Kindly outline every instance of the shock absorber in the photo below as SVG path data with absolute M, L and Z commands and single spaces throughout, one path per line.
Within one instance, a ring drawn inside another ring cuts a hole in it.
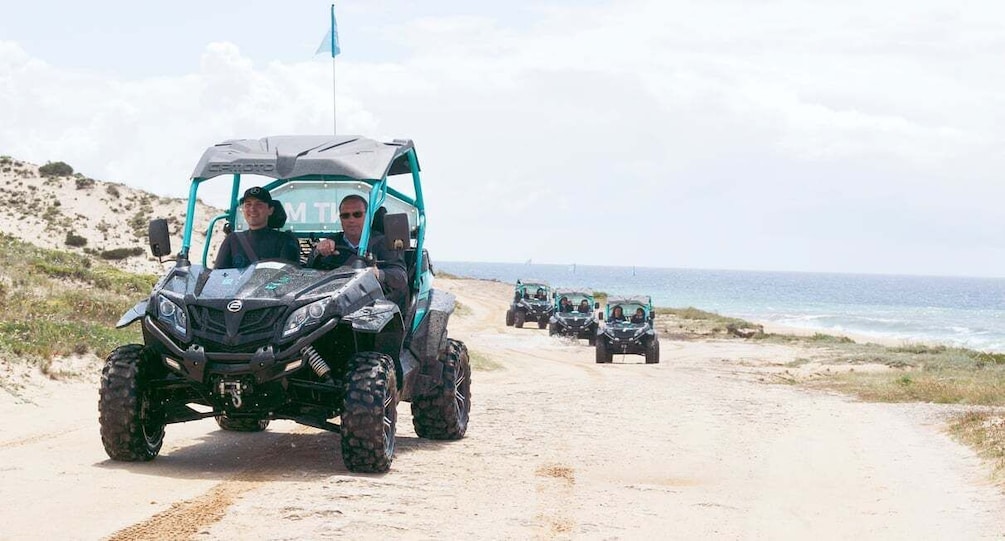
M 330 379 L 329 375 L 332 370 L 312 345 L 309 345 L 301 350 L 304 358 L 312 369 L 313 369 L 320 379 Z

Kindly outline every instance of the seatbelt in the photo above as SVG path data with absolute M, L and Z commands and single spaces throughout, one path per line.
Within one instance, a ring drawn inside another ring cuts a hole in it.
M 245 252 L 245 255 L 249 257 L 249 263 L 257 262 L 258 257 L 247 238 L 246 239 L 246 234 L 241 234 L 247 232 L 238 232 L 234 234 L 236 235 L 242 247 Z

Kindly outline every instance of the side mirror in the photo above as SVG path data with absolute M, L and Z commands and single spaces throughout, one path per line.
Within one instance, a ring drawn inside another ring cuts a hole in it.
M 162 218 L 158 218 L 150 221 L 148 228 L 148 238 L 151 252 L 154 256 L 160 258 L 171 254 L 171 250 L 170 235 L 167 220 Z
M 410 234 L 407 214 L 402 213 L 386 214 L 383 220 L 386 248 L 395 251 L 400 251 L 411 247 L 410 240 Z
M 594 309 L 599 309 L 600 307 L 600 306 L 599 302 L 595 302 L 594 305 Z

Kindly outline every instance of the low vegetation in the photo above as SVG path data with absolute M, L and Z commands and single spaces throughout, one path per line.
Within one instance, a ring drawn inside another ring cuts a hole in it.
M 812 351 L 813 361 L 825 367 L 800 378 L 791 375 L 781 380 L 787 383 L 838 391 L 876 402 L 917 402 L 973 406 L 972 410 L 960 415 L 951 422 L 951 432 L 963 442 L 974 447 L 980 455 L 994 464 L 996 476 L 1005 480 L 1005 353 L 993 353 L 940 345 L 908 344 L 893 347 L 870 343 L 858 343 L 848 337 L 817 333 L 805 336 L 765 333 L 758 325 L 689 307 L 681 309 L 657 309 L 657 324 L 665 334 L 679 338 L 706 337 L 734 338 L 741 335 L 736 330 L 750 329 L 755 331 L 748 338 L 756 341 L 800 345 Z M 807 364 L 809 359 L 802 359 L 795 364 Z
M 104 263 L 95 261 L 84 255 L 40 248 L 0 233 L 0 360 L 18 359 L 43 368 L 55 357 L 92 353 L 103 358 L 118 344 L 141 341 L 138 327 L 115 329 L 114 324 L 135 302 L 149 292 L 156 279 L 154 275 L 138 275 L 120 271 Z

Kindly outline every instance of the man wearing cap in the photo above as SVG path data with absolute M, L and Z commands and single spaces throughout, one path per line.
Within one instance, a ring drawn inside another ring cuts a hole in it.
M 331 269 L 352 264 L 355 260 L 359 260 L 358 249 L 365 221 L 367 206 L 367 200 L 360 195 L 352 194 L 344 197 L 339 206 L 339 216 L 343 231 L 330 238 L 320 240 L 308 261 L 308 266 L 320 269 Z M 388 297 L 402 305 L 407 285 L 406 267 L 402 256 L 402 252 L 388 249 L 383 235 L 372 230 L 368 241 L 367 252 L 371 253 L 376 261 L 375 274 L 388 293 Z
M 242 213 L 248 225 L 248 231 L 234 232 L 227 236 L 221 246 L 213 268 L 243 268 L 258 260 L 277 259 L 296 264 L 300 263 L 300 253 L 298 240 L 292 234 L 268 227 L 269 219 L 275 211 L 275 203 L 267 189 L 255 186 L 246 190 L 240 201 Z

